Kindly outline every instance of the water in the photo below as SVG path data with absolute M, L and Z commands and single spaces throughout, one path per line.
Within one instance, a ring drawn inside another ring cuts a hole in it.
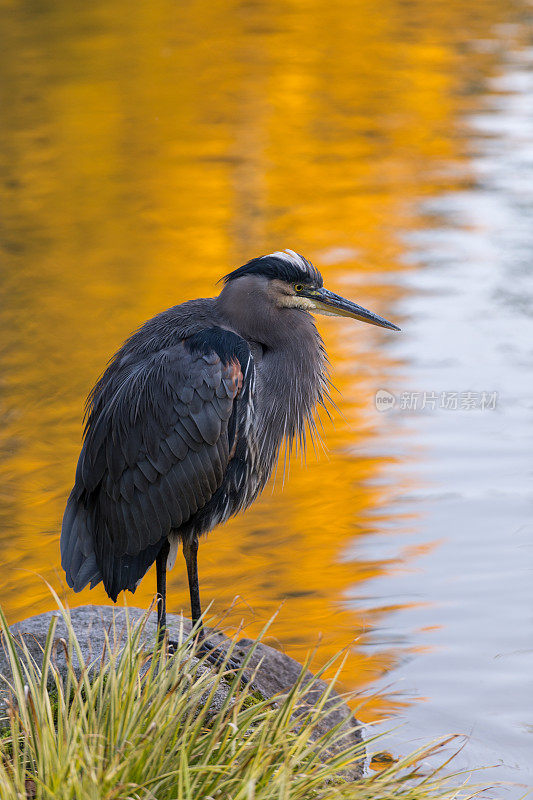
M 405 737 L 419 746 L 436 731 L 468 734 L 468 744 L 455 766 L 499 765 L 481 778 L 531 783 L 533 766 L 530 711 L 533 698 L 531 628 L 533 550 L 531 512 L 533 281 L 532 269 L 533 149 L 530 133 L 533 128 L 533 49 L 525 49 L 507 56 L 505 69 L 488 83 L 489 93 L 478 113 L 469 118 L 474 186 L 465 191 L 444 194 L 422 204 L 428 227 L 408 237 L 410 262 L 424 268 L 399 282 L 413 293 L 404 304 L 408 335 L 394 347 L 411 366 L 402 374 L 397 394 L 404 392 L 404 405 L 417 404 L 418 409 L 394 409 L 386 416 L 391 435 L 400 433 L 416 454 L 410 475 L 417 484 L 398 498 L 405 512 L 419 516 L 417 535 L 395 537 L 394 548 L 436 543 L 423 558 L 403 562 L 397 574 L 369 582 L 370 592 L 403 598 L 415 604 L 394 615 L 373 636 L 403 641 L 406 657 L 394 674 L 394 686 L 405 696 L 426 698 L 398 714 L 404 725 L 392 738 L 393 748 L 405 746 Z M 383 551 L 383 536 L 368 541 L 370 558 Z M 393 480 L 406 472 L 404 464 L 395 468 Z
M 0 195 L 3 212 L 0 326 L 0 602 L 12 621 L 53 606 L 43 577 L 73 603 L 107 602 L 101 589 L 75 596 L 65 591 L 58 558 L 58 527 L 79 449 L 83 399 L 111 353 L 140 321 L 175 302 L 212 293 L 220 275 L 254 255 L 290 246 L 319 265 L 329 286 L 403 326 L 399 335 L 338 319 L 319 322 L 331 356 L 340 412 L 323 424 L 330 455 L 293 464 L 284 488 L 279 477 L 252 510 L 211 535 L 199 556 L 203 595 L 233 628 L 243 619 L 251 636 L 279 609 L 271 639 L 299 659 L 322 637 L 317 662 L 350 644 L 344 684 L 371 698 L 361 716 L 366 720 L 391 717 L 404 724 L 382 743 L 398 755 L 431 738 L 458 732 L 469 737 L 457 763 L 465 767 L 499 766 L 478 778 L 532 783 L 531 531 L 532 342 L 533 62 L 529 9 L 520 3 L 392 2 L 381 15 L 370 2 L 192 3 L 183 8 L 158 0 L 131 9 L 125 2 L 2 4 Z M 188 608 L 183 567 L 178 563 L 170 579 L 169 607 Z M 155 576 L 150 572 L 131 602 L 145 606 L 155 590 Z M 394 409 L 379 413 L 374 396 L 380 388 L 396 396 Z M 453 393 L 473 410 L 439 407 Z

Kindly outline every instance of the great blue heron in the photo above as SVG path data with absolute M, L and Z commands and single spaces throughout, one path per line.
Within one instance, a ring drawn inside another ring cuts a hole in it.
M 115 603 L 120 590 L 134 591 L 152 563 L 156 560 L 159 635 L 166 627 L 166 571 L 172 567 L 181 541 L 187 567 L 192 619 L 202 636 L 197 561 L 198 537 L 247 507 L 259 496 L 272 472 L 284 440 L 289 448 L 295 439 L 304 440 L 307 425 L 313 426 L 314 407 L 325 402 L 328 385 L 326 353 L 310 312 L 349 317 L 393 330 L 400 330 L 385 319 L 325 289 L 319 271 L 301 255 L 289 250 L 255 258 L 226 276 L 219 297 L 193 300 L 166 310 L 144 324 L 120 348 L 89 395 L 84 442 L 78 462 L 74 487 L 65 509 L 61 537 L 61 557 L 68 584 L 76 591 L 103 582 L 106 592 Z

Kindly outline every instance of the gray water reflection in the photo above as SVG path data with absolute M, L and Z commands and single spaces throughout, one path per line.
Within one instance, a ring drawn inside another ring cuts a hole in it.
M 471 190 L 444 195 L 422 204 L 427 229 L 408 238 L 411 261 L 424 268 L 411 272 L 407 281 L 411 293 L 405 307 L 407 335 L 393 344 L 394 352 L 409 361 L 410 371 L 394 392 L 420 392 L 419 408 L 425 392 L 472 392 L 479 405 L 482 392 L 498 392 L 496 409 L 479 410 L 427 409 L 409 412 L 396 408 L 382 416 L 392 435 L 402 428 L 410 447 L 418 452 L 413 478 L 420 488 L 399 498 L 401 508 L 421 515 L 416 542 L 440 540 L 438 547 L 395 576 L 369 581 L 369 592 L 416 603 L 390 616 L 386 627 L 374 632 L 374 647 L 389 639 L 409 643 L 408 657 L 382 684 L 392 685 L 406 697 L 424 698 L 399 715 L 404 725 L 390 740 L 391 748 L 404 752 L 407 740 L 419 745 L 433 736 L 463 732 L 469 741 L 453 767 L 499 767 L 479 774 L 478 781 L 499 780 L 533 784 L 533 652 L 532 645 L 533 571 L 532 472 L 533 426 L 533 49 L 511 53 L 506 68 L 488 84 L 483 112 L 467 119 L 475 180 Z M 368 541 L 368 556 L 382 555 L 378 536 Z M 400 536 L 394 544 L 406 547 L 413 538 Z M 401 463 L 394 467 L 394 481 L 406 468 Z M 413 656 L 412 645 L 429 650 Z M 505 790 L 519 797 L 522 788 Z

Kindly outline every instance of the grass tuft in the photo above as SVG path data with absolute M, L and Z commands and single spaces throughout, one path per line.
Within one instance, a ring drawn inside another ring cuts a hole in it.
M 309 707 L 303 677 L 287 695 L 265 700 L 251 685 L 241 686 L 238 680 L 228 681 L 229 673 L 208 671 L 192 655 L 193 639 L 183 634 L 176 653 L 169 658 L 164 647 L 149 653 L 143 643 L 144 620 L 128 629 L 128 639 L 120 649 L 108 637 L 105 656 L 86 664 L 67 611 L 59 604 L 68 629 L 68 640 L 63 644 L 67 658 L 67 674 L 62 676 L 54 664 L 55 618 L 51 623 L 43 652 L 42 666 L 34 662 L 24 642 L 16 641 L 0 611 L 0 624 L 4 647 L 10 659 L 12 675 L 3 679 L 2 695 L 8 706 L 0 725 L 0 797 L 4 800 L 197 800 L 389 800 L 452 800 L 458 792 L 433 776 L 416 777 L 417 754 L 353 783 L 345 780 L 346 772 L 365 756 L 364 744 L 352 745 L 341 728 L 318 736 L 317 724 L 325 713 L 326 697 Z M 222 688 L 226 694 L 221 708 L 213 713 L 211 700 Z M 304 703 L 308 704 L 295 727 L 294 714 Z

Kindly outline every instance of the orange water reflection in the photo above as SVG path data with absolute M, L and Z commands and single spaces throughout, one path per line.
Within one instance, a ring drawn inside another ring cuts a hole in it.
M 187 298 L 213 293 L 216 280 L 230 268 L 259 253 L 291 246 L 320 265 L 329 285 L 393 320 L 399 291 L 389 276 L 405 266 L 400 234 L 421 225 L 414 206 L 418 198 L 457 186 L 455 166 L 464 161 L 460 117 L 478 81 L 492 70 L 499 48 L 471 45 L 494 37 L 494 26 L 510 20 L 518 7 L 500 0 L 476 4 L 391 0 L 376 13 L 376 3 L 339 0 L 175 4 L 161 0 L 137 4 L 98 1 L 93 3 L 1 4 L 3 43 L 0 59 L 3 97 L 1 191 L 4 210 L 1 339 L 2 378 L 0 492 L 0 600 L 11 621 L 52 607 L 42 576 L 59 589 L 58 527 L 79 451 L 83 400 L 107 359 L 133 327 L 156 311 Z M 303 467 L 295 461 L 283 492 L 281 475 L 252 510 L 212 535 L 200 553 L 203 596 L 219 613 L 230 607 L 236 592 L 243 598 L 227 617 L 234 626 L 244 617 L 251 635 L 285 602 L 271 633 L 291 653 L 300 658 L 322 636 L 319 661 L 355 640 L 345 676 L 346 685 L 363 688 L 394 665 L 402 652 L 391 645 L 368 651 L 359 647 L 394 606 L 346 602 L 347 591 L 416 557 L 416 551 L 371 563 L 358 553 L 357 542 L 387 524 L 392 531 L 415 525 L 393 501 L 406 488 L 394 467 L 399 445 L 383 440 L 371 400 L 377 387 L 392 385 L 405 368 L 391 355 L 386 334 L 336 320 L 320 323 L 330 353 L 342 414 L 323 422 L 330 455 Z M 188 607 L 183 570 L 180 563 L 171 577 L 169 607 Z M 147 605 L 155 588 L 151 573 L 130 602 Z M 71 603 L 108 602 L 101 589 L 68 598 Z M 417 457 L 403 446 L 401 458 Z M 392 698 L 373 703 L 391 708 Z

